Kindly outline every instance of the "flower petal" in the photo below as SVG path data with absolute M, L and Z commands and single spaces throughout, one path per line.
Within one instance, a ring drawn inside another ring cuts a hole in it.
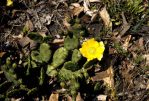
M 100 61 L 102 59 L 104 50 L 105 50 L 104 44 L 101 40 L 101 42 L 97 42 L 94 38 L 92 38 L 88 40 L 84 42 L 83 41 L 82 48 L 79 49 L 82 55 L 87 58 L 87 62 L 88 61 L 92 60 L 96 58 Z

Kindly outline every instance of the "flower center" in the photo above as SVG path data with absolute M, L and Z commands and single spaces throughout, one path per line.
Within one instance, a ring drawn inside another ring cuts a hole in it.
M 96 50 L 95 47 L 89 47 L 88 51 L 90 55 L 91 54 L 95 54 Z

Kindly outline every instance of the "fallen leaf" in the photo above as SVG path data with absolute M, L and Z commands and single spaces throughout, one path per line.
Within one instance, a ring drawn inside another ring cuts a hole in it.
M 28 44 L 30 43 L 30 47 L 31 49 L 36 48 L 34 47 L 38 44 L 36 42 L 27 37 L 24 37 L 18 40 L 18 44 L 22 46 L 23 47 L 24 47 Z
M 0 57 L 4 57 L 2 56 L 7 52 L 0 52 Z
M 122 45 L 123 49 L 127 51 L 129 44 L 130 41 L 132 36 L 130 35 L 129 34 L 125 40 L 124 44 Z
M 78 16 L 84 9 L 85 8 L 79 5 L 81 4 L 76 3 L 72 3 L 74 4 L 71 4 L 70 8 L 72 12 L 72 13 L 74 16 Z
M 83 5 L 84 7 L 84 13 L 87 15 L 91 16 L 91 21 L 93 21 L 97 16 L 97 12 L 99 11 L 95 10 L 90 10 L 89 8 L 90 4 L 88 3 L 91 1 L 85 0 L 84 1 Z
M 76 98 L 76 101 L 84 101 L 81 97 L 81 95 L 79 91 L 78 94 Z
M 95 76 L 93 77 L 92 78 L 93 81 L 98 81 L 103 80 L 105 85 L 110 86 L 108 87 L 114 88 L 114 78 L 113 80 L 114 75 L 112 66 L 110 66 L 106 71 L 102 71 L 102 72 L 95 73 Z
M 89 2 L 101 2 L 101 0 L 89 0 Z
M 144 57 L 142 58 L 146 59 L 146 65 L 149 65 L 149 54 L 146 54 L 142 56 Z
M 84 10 L 84 12 L 90 11 L 89 6 L 89 2 L 88 2 L 85 0 L 84 0 L 83 4 Z
M 112 66 L 110 66 L 107 70 L 107 72 L 109 76 L 104 78 L 103 77 L 103 81 L 111 88 L 114 88 L 114 74 Z
M 64 27 L 68 29 L 69 31 L 71 28 L 71 24 L 67 22 L 72 18 L 68 15 L 65 15 L 65 19 L 64 17 L 63 22 Z
M 58 100 L 59 94 L 58 93 L 52 93 L 49 99 L 49 101 L 60 101 Z
M 65 101 L 72 101 L 72 97 L 68 95 L 66 99 L 68 99 Z
M 148 91 L 149 87 L 149 79 L 147 82 L 147 88 L 146 88 Z
M 23 29 L 25 31 L 33 31 L 34 27 L 32 22 L 30 21 L 32 20 L 27 20 Z
M 107 95 L 98 95 L 97 98 L 98 101 L 106 101 L 107 99 Z
M 141 50 L 144 50 L 144 40 L 142 36 L 138 41 L 138 45 Z
M 106 26 L 106 28 L 110 29 L 112 32 L 112 23 L 108 12 L 106 8 L 106 7 L 105 5 L 102 9 L 102 10 L 99 11 L 99 14 L 103 21 L 105 26 Z
M 55 44 L 63 44 L 64 43 L 64 39 L 54 39 L 52 43 Z

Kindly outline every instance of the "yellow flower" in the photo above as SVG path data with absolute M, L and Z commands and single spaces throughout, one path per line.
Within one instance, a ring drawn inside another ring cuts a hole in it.
M 92 60 L 96 58 L 100 61 L 102 59 L 103 55 L 103 53 L 105 49 L 104 43 L 101 41 L 102 42 L 98 42 L 93 38 L 91 39 L 90 39 L 85 42 L 83 42 L 82 46 L 83 47 L 79 49 L 82 55 L 87 58 L 87 62 L 88 61 Z
M 7 0 L 7 6 L 12 6 L 13 5 L 13 1 L 11 0 Z

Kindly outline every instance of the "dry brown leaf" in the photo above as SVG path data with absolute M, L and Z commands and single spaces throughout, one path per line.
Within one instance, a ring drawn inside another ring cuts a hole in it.
M 63 44 L 64 43 L 64 39 L 54 39 L 52 43 L 55 44 Z
M 103 72 L 96 73 L 94 77 L 92 77 L 92 80 L 95 81 L 103 80 L 105 85 L 110 86 L 108 87 L 114 88 L 114 78 L 113 80 L 114 75 L 112 66 L 111 66 L 105 71 L 101 71 Z
M 93 14 L 93 10 L 92 12 L 89 8 L 89 2 L 88 2 L 84 0 L 83 7 L 84 5 L 84 11 L 87 15 L 92 16 Z
M 64 24 L 65 28 L 70 29 L 71 27 L 71 26 L 67 21 L 65 18 L 63 21 L 63 26 Z
M 78 92 L 78 94 L 76 98 L 76 101 L 84 101 L 81 97 L 80 92 Z
M 144 40 L 142 36 L 138 41 L 138 45 L 141 50 L 144 50 Z
M 80 4 L 78 3 L 72 3 L 71 6 L 76 7 L 80 7 Z
M 110 66 L 107 70 L 107 72 L 109 76 L 105 78 L 103 78 L 104 81 L 109 87 L 114 88 L 114 74 L 112 66 Z
M 23 47 L 30 43 L 30 47 L 32 50 L 35 46 L 36 48 L 37 43 L 29 38 L 28 37 L 24 37 L 18 40 L 18 44 L 22 46 Z
M 97 98 L 98 101 L 106 101 L 107 97 L 107 95 L 98 95 Z
M 30 21 L 32 20 L 27 20 L 25 24 L 24 28 L 29 31 L 33 31 L 34 27 L 32 22 Z
M 112 23 L 108 12 L 106 8 L 106 7 L 105 5 L 102 9 L 102 10 L 99 11 L 99 14 L 103 21 L 105 26 L 107 26 L 105 27 L 111 30 L 112 30 Z
M 85 0 L 84 0 L 83 4 L 84 10 L 84 12 L 90 11 L 89 6 L 89 2 L 88 2 Z
M 59 101 L 58 98 L 59 98 L 59 94 L 57 93 L 52 93 L 49 99 L 49 101 Z
M 146 88 L 148 91 L 149 87 L 149 79 L 147 82 L 147 88 Z
M 0 52 L 0 57 L 4 57 L 2 56 L 7 52 Z
M 75 16 L 78 16 L 84 9 L 84 7 L 80 6 L 81 5 L 77 3 L 73 3 L 72 5 L 71 3 L 70 9 L 72 10 L 72 14 Z
M 70 29 L 71 29 L 71 25 L 69 24 L 67 20 L 70 19 L 71 19 L 69 15 L 65 15 L 65 18 L 63 20 L 63 24 L 65 28 Z
M 83 7 L 84 5 L 84 10 L 85 14 L 91 16 L 91 21 L 93 21 L 97 16 L 97 10 L 93 10 L 93 11 L 89 9 L 90 4 L 88 3 L 91 1 L 87 0 L 84 0 Z M 95 1 L 96 0 L 94 0 L 94 1 Z
M 124 43 L 122 47 L 123 47 L 123 49 L 127 51 L 129 44 L 130 41 L 132 36 L 130 35 L 128 35 L 127 38 L 126 38 Z
M 67 101 L 72 101 L 72 97 L 68 95 L 67 97 Z
M 144 57 L 142 58 L 146 59 L 146 65 L 149 65 L 149 54 L 146 54 L 142 56 Z
M 101 2 L 101 0 L 87 0 L 90 2 Z
M 14 39 L 15 40 L 23 38 L 23 33 L 22 33 L 18 35 L 14 35 L 12 36 Z

